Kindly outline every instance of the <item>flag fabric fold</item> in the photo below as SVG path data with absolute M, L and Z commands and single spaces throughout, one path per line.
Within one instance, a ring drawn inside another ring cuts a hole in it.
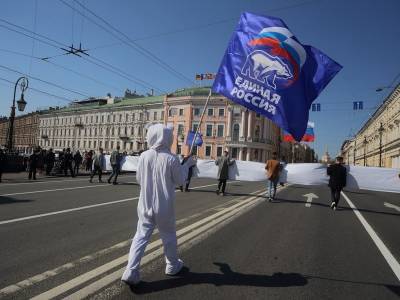
M 281 19 L 257 15 L 245 12 L 241 15 L 239 23 L 229 43 L 215 79 L 212 90 L 225 96 L 235 102 L 270 119 L 293 136 L 295 140 L 300 141 L 306 130 L 309 110 L 312 103 L 342 67 L 337 63 L 319 50 L 311 46 L 302 45 L 292 33 Z

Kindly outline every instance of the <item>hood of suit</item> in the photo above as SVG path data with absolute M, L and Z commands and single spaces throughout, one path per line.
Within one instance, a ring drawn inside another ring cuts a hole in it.
M 170 150 L 173 140 L 173 129 L 162 124 L 156 124 L 149 127 L 147 133 L 147 142 L 150 149 L 159 150 Z

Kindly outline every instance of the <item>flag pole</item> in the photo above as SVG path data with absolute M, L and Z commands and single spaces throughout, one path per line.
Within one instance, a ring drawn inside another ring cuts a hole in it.
M 208 103 L 210 99 L 212 92 L 210 87 L 210 90 L 206 101 L 204 106 L 203 111 L 200 118 L 200 121 L 197 128 L 193 139 L 191 145 L 189 153 L 189 155 L 192 155 L 192 153 L 194 146 L 199 130 L 200 130 L 204 115 L 208 105 Z

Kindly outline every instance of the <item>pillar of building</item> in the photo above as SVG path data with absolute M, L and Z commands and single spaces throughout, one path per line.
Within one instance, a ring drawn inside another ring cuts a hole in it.
M 252 139 L 253 133 L 252 135 L 253 127 L 253 117 L 254 113 L 250 111 L 248 113 L 247 133 L 247 138 L 250 142 Z
M 239 148 L 239 160 L 243 160 L 243 148 Z
M 232 133 L 232 107 L 230 106 L 228 106 L 227 111 L 228 109 L 227 118 L 227 137 L 231 137 Z
M 252 149 L 251 148 L 247 148 L 246 159 L 246 161 L 250 161 L 251 159 L 251 155 Z
M 264 118 L 263 123 L 263 128 L 262 133 L 263 131 L 263 137 L 265 140 L 269 138 L 269 125 L 268 127 L 269 120 L 266 118 Z
M 246 112 L 245 110 L 241 110 L 241 120 L 240 133 L 240 137 L 245 137 L 246 121 Z
M 262 151 L 262 162 L 266 162 L 266 151 L 268 150 L 264 149 L 260 151 Z

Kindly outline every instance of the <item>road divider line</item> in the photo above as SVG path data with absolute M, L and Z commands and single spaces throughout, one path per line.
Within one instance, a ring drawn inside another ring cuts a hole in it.
M 14 284 L 8 286 L 0 290 L 0 295 L 8 295 L 38 283 L 47 279 L 55 276 L 63 272 L 73 268 L 82 263 L 86 263 L 92 260 L 101 256 L 109 253 L 115 250 L 127 247 L 131 244 L 132 239 L 128 239 L 112 246 L 98 251 L 92 254 L 83 257 L 55 268 L 33 276 Z M 211 211 L 219 211 L 224 209 L 229 206 L 233 203 L 238 203 L 238 199 L 233 199 L 233 200 L 223 203 L 214 207 L 209 208 L 201 213 L 196 213 L 188 217 L 181 219 L 177 220 L 176 224 L 179 225 L 187 222 L 195 218 L 207 213 Z M 257 194 L 263 190 L 259 190 L 252 193 L 253 194 Z M 154 229 L 154 234 L 158 233 L 158 229 Z M 240 197 L 240 199 L 245 197 Z
M 242 209 L 250 205 L 255 205 L 252 201 L 260 195 L 256 195 L 214 214 L 177 231 L 178 244 L 181 244 L 198 235 L 202 232 L 214 227 L 220 222 L 238 213 Z M 56 297 L 89 281 L 127 262 L 127 254 L 116 259 L 68 281 L 33 298 L 33 300 L 44 299 L 50 299 Z M 163 251 L 161 247 L 162 243 L 160 239 L 151 243 L 147 246 L 146 253 L 151 252 L 144 257 L 142 261 L 144 264 L 162 255 Z M 111 282 L 115 280 L 114 277 L 123 273 L 119 270 L 113 273 L 114 275 Z M 152 253 L 151 250 L 159 248 Z M 110 279 L 109 275 L 105 277 Z
M 74 208 L 58 211 L 46 213 L 35 215 L 24 217 L 12 219 L 8 220 L 0 221 L 0 225 L 1 225 L 18 222 L 28 220 L 40 218 L 66 213 L 83 210 L 91 208 L 99 207 L 108 205 L 115 204 L 137 199 L 140 197 L 133 197 L 135 198 L 130 198 L 113 201 L 90 205 Z M 216 184 L 208 184 L 210 185 L 206 185 L 195 187 L 191 188 L 193 189 L 198 189 L 206 187 L 218 185 Z M 178 191 L 177 189 L 176 192 Z
M 343 191 L 341 193 L 363 226 L 381 253 L 399 281 L 400 281 L 400 265 L 396 259 L 377 234 L 363 216 L 353 203 L 347 196 Z
M 60 191 L 74 190 L 78 189 L 89 188 L 102 187 L 111 186 L 108 184 L 101 184 L 99 185 L 92 185 L 75 187 L 65 188 L 61 188 L 44 190 L 32 191 L 26 192 L 22 192 L 5 194 L 1 194 L 0 197 L 8 196 L 23 195 L 29 194 L 42 193 Z
M 88 181 L 89 177 L 88 175 L 86 178 L 74 179 L 64 179 L 62 180 L 50 179 L 46 181 L 41 181 L 43 180 L 26 182 L 7 183 L 2 183 L 1 186 L 8 186 L 19 185 L 38 184 L 51 183 L 56 182 L 54 183 L 63 182 L 71 182 Z M 125 176 L 120 176 L 120 178 L 135 177 L 135 175 L 123 175 Z M 44 180 L 46 178 L 42 179 Z

